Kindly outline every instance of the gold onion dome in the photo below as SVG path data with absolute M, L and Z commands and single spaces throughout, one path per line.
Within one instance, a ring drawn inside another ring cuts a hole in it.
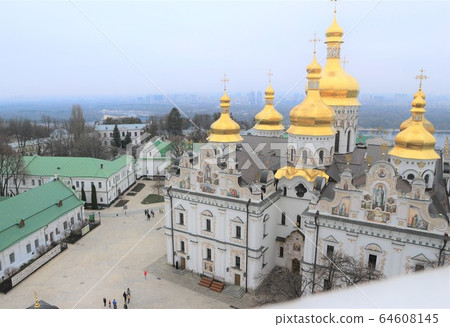
M 359 93 L 359 84 L 355 78 L 345 72 L 341 65 L 340 58 L 340 49 L 342 42 L 343 30 L 336 21 L 336 11 L 331 25 L 326 31 L 327 57 L 326 64 L 322 72 L 322 78 L 320 84 L 320 93 L 325 103 L 334 106 L 359 106 L 360 104 L 357 98 Z
M 225 91 L 223 95 L 220 99 L 220 104 L 222 111 L 220 116 L 218 120 L 211 124 L 210 131 L 211 132 L 208 138 L 208 142 L 215 142 L 226 143 L 239 142 L 244 139 L 240 136 L 240 126 L 231 118 L 229 113 L 230 103 L 230 99 Z
M 395 147 L 388 153 L 392 156 L 395 156 L 403 158 L 424 160 L 439 159 L 439 155 L 434 151 L 436 140 L 432 134 L 424 127 L 424 113 L 426 112 L 424 108 L 426 104 L 425 100 L 419 94 L 412 102 L 412 108 L 411 110 L 412 114 L 411 121 L 408 127 L 398 133 L 395 139 Z
M 278 112 L 275 108 L 273 104 L 274 95 L 274 91 L 269 82 L 268 87 L 265 92 L 265 96 L 266 104 L 264 108 L 255 116 L 255 123 L 254 129 L 259 130 L 274 130 L 278 131 L 280 130 L 284 130 L 284 126 L 282 124 L 283 118 L 282 114 Z
M 319 92 L 319 84 L 321 69 L 314 52 L 313 62 L 307 66 L 308 75 L 307 76 L 308 82 L 307 87 L 308 91 L 304 100 L 290 111 L 290 120 L 291 124 L 287 132 L 291 134 L 300 135 L 309 135 L 313 136 L 320 135 L 334 135 L 335 133 L 334 125 L 335 121 L 335 115 L 334 110 L 325 103 L 322 99 Z
M 424 127 L 429 133 L 434 134 L 435 130 L 434 125 L 428 120 L 427 120 L 424 116 L 422 121 Z M 422 99 L 418 101 L 423 101 L 423 109 L 425 106 L 425 100 L 426 96 L 424 92 L 423 92 L 421 88 L 419 88 L 419 89 L 414 95 L 414 99 L 412 104 L 414 108 L 414 101 L 419 97 Z M 412 119 L 412 115 L 411 117 L 404 121 L 400 126 L 400 131 L 404 130 L 411 125 Z

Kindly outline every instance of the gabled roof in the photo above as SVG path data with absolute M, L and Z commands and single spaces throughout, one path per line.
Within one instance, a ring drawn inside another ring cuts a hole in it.
M 166 156 L 166 152 L 170 150 L 171 148 L 171 141 L 163 141 L 159 139 L 155 141 L 154 144 L 158 151 L 160 152 L 161 156 L 165 157 Z
M 134 159 L 131 156 L 123 155 L 111 161 L 85 157 L 58 157 L 24 156 L 25 173 L 28 175 L 41 176 L 53 176 L 56 174 L 62 177 L 83 177 L 108 178 L 119 171 L 129 163 L 132 163 Z
M 83 201 L 79 200 L 73 191 L 65 185 L 59 180 L 55 180 L 26 192 L 0 202 L 0 252 L 22 239 L 47 225 L 58 218 L 62 215 L 74 209 L 83 205 Z M 25 225 L 20 229 L 19 225 L 22 219 Z M 58 205 L 61 200 L 61 206 Z

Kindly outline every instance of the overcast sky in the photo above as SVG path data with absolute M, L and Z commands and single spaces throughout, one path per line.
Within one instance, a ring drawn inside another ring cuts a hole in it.
M 0 2 L 0 97 L 23 96 L 116 95 L 159 93 L 157 89 L 145 78 L 144 73 L 165 93 L 202 93 L 219 92 L 222 88 L 221 79 L 225 71 L 230 79 L 228 88 L 230 92 L 264 91 L 267 84 L 267 70 L 273 70 L 273 86 L 278 95 L 291 89 L 304 77 L 306 67 L 312 59 L 312 45 L 309 41 L 317 31 L 321 41 L 318 45 L 318 58 L 323 67 L 325 53 L 325 31 L 332 22 L 334 4 L 327 0 L 319 1 L 308 1 L 164 2 L 144 1 L 136 2 L 114 1 L 52 1 L 36 2 L 22 1 Z M 419 84 L 414 78 L 422 66 L 429 77 L 424 83 L 423 90 L 428 94 L 450 94 L 450 1 L 346 1 L 337 3 L 337 19 L 346 34 L 341 54 L 347 58 L 346 70 L 359 81 L 362 93 L 401 93 L 414 94 Z M 303 80 L 293 92 L 303 92 L 305 84 Z M 136 68 L 127 57 L 141 70 Z

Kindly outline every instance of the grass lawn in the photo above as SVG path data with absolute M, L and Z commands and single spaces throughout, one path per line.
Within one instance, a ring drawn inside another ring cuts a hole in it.
M 151 194 L 142 200 L 141 204 L 150 204 L 155 203 L 164 202 L 164 197 L 161 195 L 155 194 Z

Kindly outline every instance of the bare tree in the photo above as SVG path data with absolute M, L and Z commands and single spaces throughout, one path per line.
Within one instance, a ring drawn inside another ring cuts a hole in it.
M 258 289 L 256 293 L 259 304 L 266 304 L 295 299 L 301 297 L 307 290 L 311 283 L 310 279 L 303 275 L 293 271 L 286 267 L 275 267 L 269 274 L 259 276 L 263 281 Z
M 32 137 L 32 126 L 30 120 L 21 118 L 16 118 L 9 121 L 9 132 L 13 137 L 17 143 L 19 151 L 25 156 L 25 150 L 26 144 Z
M 383 278 L 383 274 L 374 267 L 367 265 L 340 251 L 331 253 L 322 256 L 323 265 L 316 265 L 316 277 L 315 282 L 316 290 L 324 290 L 324 291 L 353 285 Z

